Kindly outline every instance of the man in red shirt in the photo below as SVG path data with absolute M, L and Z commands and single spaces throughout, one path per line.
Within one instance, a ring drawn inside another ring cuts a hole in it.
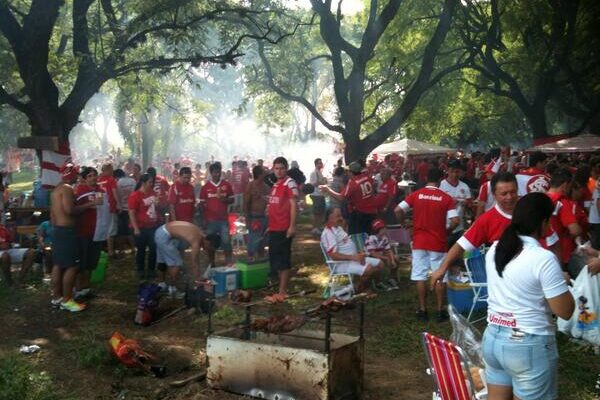
M 184 221 L 193 223 L 195 208 L 195 197 L 194 188 L 191 182 L 192 173 L 190 167 L 182 167 L 179 172 L 178 180 L 170 187 L 168 197 L 168 202 L 170 206 L 170 217 L 171 221 Z
M 75 188 L 75 199 L 76 209 L 82 211 L 76 222 L 78 237 L 80 257 L 79 268 L 80 268 L 76 283 L 76 288 L 75 299 L 87 296 L 90 292 L 90 280 L 91 272 L 97 265 L 104 242 L 107 238 L 110 225 L 110 216 L 108 212 L 108 202 L 106 194 L 103 190 L 97 183 L 98 174 L 95 168 L 87 167 L 80 173 L 84 181 Z
M 117 191 L 117 182 L 113 175 L 113 165 L 109 163 L 101 166 L 101 173 L 97 180 L 97 183 L 108 196 L 109 207 L 111 218 L 111 222 L 107 242 L 107 250 L 109 257 L 114 257 L 114 238 L 117 234 L 118 228 L 118 212 L 120 211 L 120 207 Z
M 248 169 L 247 162 L 243 161 L 234 161 L 232 165 L 231 182 L 234 195 L 234 202 L 232 208 L 235 212 L 241 212 L 243 209 L 243 196 L 250 179 L 250 173 Z
M 465 251 L 472 251 L 480 247 L 481 245 L 499 240 L 505 229 L 510 223 L 512 218 L 512 214 L 518 200 L 517 189 L 517 182 L 514 174 L 507 172 L 500 172 L 492 177 L 490 184 L 491 191 L 494 195 L 496 203 L 493 208 L 481 215 L 455 244 L 451 247 L 438 270 L 433 273 L 430 279 L 431 286 L 434 287 L 452 264 L 460 260 L 461 262 Z M 558 236 L 552 231 L 547 233 L 543 244 L 547 247 L 551 247 L 558 243 Z
M 392 170 L 389 168 L 385 168 L 380 171 L 381 181 L 382 181 L 378 188 L 375 200 L 381 217 L 385 222 L 387 224 L 396 224 L 396 219 L 393 204 L 397 196 L 398 190 L 396 181 L 392 176 Z
M 439 266 L 447 250 L 447 242 L 448 234 L 460 223 L 454 200 L 438 187 L 442 177 L 442 171 L 435 169 L 430 169 L 427 176 L 427 183 L 425 187 L 410 194 L 405 200 L 400 203 L 396 209 L 402 223 L 404 219 L 404 215 L 408 210 L 413 209 L 413 228 L 412 263 L 411 280 L 416 281 L 419 304 L 419 309 L 416 317 L 424 322 L 428 319 L 426 304 L 427 287 L 426 286 L 427 276 L 430 270 L 435 271 Z M 445 296 L 445 285 L 437 285 L 436 290 L 436 295 L 438 312 L 437 317 L 438 323 L 448 319 L 448 314 L 443 308 L 443 303 Z M 446 221 L 450 219 L 450 225 L 447 229 Z
M 372 222 L 376 217 L 377 211 L 377 204 L 375 198 L 373 179 L 369 176 L 365 169 L 364 160 L 352 162 L 348 167 L 352 175 L 342 194 L 338 193 L 325 185 L 320 186 L 319 188 L 334 198 L 340 201 L 347 200 L 350 213 L 349 221 L 348 234 L 354 234 L 366 232 L 370 234 Z
M 566 196 L 570 191 L 572 176 L 571 172 L 565 169 L 559 168 L 552 173 L 550 180 L 550 187 L 547 193 L 556 208 L 550 220 L 552 229 L 558 234 L 561 252 L 560 262 L 565 270 L 576 247 L 575 238 L 582 234 L 582 229 L 577 220 L 574 210 L 574 203 Z
M 153 167 L 148 167 L 147 172 L 154 180 L 154 187 L 153 189 L 158 199 L 157 215 L 161 223 L 165 220 L 165 214 L 169 211 L 168 195 L 170 186 L 166 178 L 162 176 L 158 175 L 156 169 Z
M 532 192 L 547 192 L 550 186 L 550 177 L 545 173 L 545 168 L 547 157 L 543 152 L 538 151 L 533 153 L 529 157 L 529 168 L 520 171 L 516 176 L 518 187 L 518 195 L 521 197 Z
M 221 163 L 217 161 L 210 165 L 209 170 L 210 178 L 200 191 L 199 200 L 203 208 L 204 223 L 206 224 L 206 235 L 216 234 L 220 236 L 221 240 L 221 248 L 225 253 L 225 264 L 232 264 L 232 252 L 231 241 L 229 231 L 228 206 L 234 202 L 232 186 L 229 182 L 221 179 L 222 169 Z M 215 264 L 215 251 L 209 251 L 209 262 L 213 267 Z
M 293 179 L 287 176 L 288 162 L 284 157 L 277 157 L 273 163 L 273 171 L 277 180 L 272 187 L 267 208 L 269 240 L 269 257 L 271 273 L 279 276 L 279 289 L 278 293 L 265 297 L 266 302 L 274 303 L 286 301 L 287 295 L 287 289 L 290 278 L 291 260 L 291 249 L 292 241 L 295 231 L 298 191 L 296 183 Z

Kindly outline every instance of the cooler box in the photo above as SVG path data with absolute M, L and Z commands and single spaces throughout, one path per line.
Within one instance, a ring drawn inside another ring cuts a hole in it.
M 267 284 L 270 267 L 268 259 L 263 260 L 249 261 L 240 260 L 236 263 L 236 267 L 240 272 L 240 287 L 243 289 L 256 289 L 265 287 Z
M 229 292 L 238 289 L 239 273 L 238 269 L 234 267 L 217 267 L 211 269 L 211 278 L 215 283 L 214 291 L 215 297 L 221 297 L 225 296 Z
M 447 286 L 448 303 L 454 306 L 457 311 L 464 314 L 468 314 L 473 302 L 473 289 L 466 283 L 459 282 L 449 278 Z M 475 307 L 474 311 L 482 311 L 486 309 L 488 303 L 482 302 L 478 302 Z M 484 294 L 485 289 L 480 293 Z

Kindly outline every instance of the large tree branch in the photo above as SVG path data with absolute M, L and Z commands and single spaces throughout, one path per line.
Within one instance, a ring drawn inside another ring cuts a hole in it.
M 287 92 L 278 85 L 275 82 L 273 71 L 270 63 L 264 52 L 264 45 L 261 41 L 257 43 L 259 56 L 265 69 L 265 73 L 268 87 L 284 99 L 298 103 L 302 105 L 324 125 L 327 129 L 341 133 L 345 133 L 342 126 L 329 123 L 311 102 L 301 96 L 297 96 Z
M 407 93 L 402 103 L 390 117 L 372 133 L 366 137 L 363 141 L 368 148 L 374 148 L 394 133 L 410 115 L 416 106 L 418 101 L 423 94 L 430 86 L 430 78 L 433 72 L 435 63 L 436 56 L 450 28 L 453 15 L 459 0 L 446 0 L 439 18 L 435 31 L 425 49 L 419 73 L 415 81 Z
M 365 63 L 373 57 L 373 51 L 384 32 L 387 28 L 398 12 L 400 5 L 401 7 L 402 0 L 390 0 L 385 6 L 378 17 L 377 14 L 377 9 L 378 7 L 377 0 L 371 0 L 371 8 L 369 13 L 369 17 L 359 50 L 361 61 Z
M 12 95 L 6 91 L 2 85 L 0 85 L 0 104 L 7 104 L 11 106 L 25 114 L 28 114 L 30 110 L 28 104 L 23 103 L 18 100 Z

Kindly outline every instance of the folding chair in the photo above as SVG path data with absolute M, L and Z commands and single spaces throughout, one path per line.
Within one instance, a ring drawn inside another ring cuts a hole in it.
M 467 319 L 469 322 L 478 303 L 487 303 L 488 299 L 487 284 L 487 277 L 485 267 L 485 261 L 484 254 L 478 250 L 474 250 L 469 256 L 464 259 L 465 266 L 469 281 L 468 283 L 473 292 L 473 300 Z M 484 317 L 483 317 L 471 322 L 475 322 L 486 318 Z
M 327 265 L 329 270 L 329 276 L 327 284 L 322 295 L 324 298 L 328 298 L 340 293 L 344 293 L 344 297 L 352 297 L 355 292 L 351 274 L 347 272 L 337 272 L 337 266 L 348 261 L 338 261 L 332 260 L 321 242 L 321 248 Z M 342 278 L 346 278 L 349 283 L 340 285 L 338 282 Z
M 438 400 L 480 400 L 487 399 L 487 388 L 477 392 L 471 374 L 471 366 L 463 350 L 452 342 L 444 340 L 425 331 L 422 335 L 423 343 L 430 367 L 427 371 L 433 378 L 437 390 L 433 394 L 433 399 Z
M 410 261 L 412 256 L 411 243 L 412 243 L 410 231 L 401 225 L 386 225 L 387 234 L 391 245 L 395 255 L 399 258 Z

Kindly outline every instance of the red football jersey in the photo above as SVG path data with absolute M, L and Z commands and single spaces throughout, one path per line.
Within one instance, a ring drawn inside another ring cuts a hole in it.
M 176 220 L 180 221 L 184 221 L 192 223 L 193 221 L 195 206 L 195 198 L 194 187 L 190 184 L 185 185 L 180 182 L 175 182 L 170 188 L 168 198 L 169 204 L 175 207 Z
M 76 227 L 79 235 L 87 237 L 93 237 L 95 232 L 97 215 L 95 206 L 87 209 L 81 214 L 80 214 L 76 220 Z M 74 194 L 75 198 L 75 205 L 83 205 L 95 201 L 97 192 L 104 192 L 100 186 L 93 187 L 85 184 L 80 184 L 76 186 Z
M 397 181 L 393 178 L 389 178 L 387 181 L 382 182 L 378 189 L 376 197 L 376 203 L 378 209 L 383 209 L 387 204 L 390 198 L 394 198 L 396 195 L 398 190 L 397 187 Z
M 446 224 L 447 218 L 458 217 L 454 200 L 448 194 L 436 187 L 430 186 L 426 187 L 410 194 L 399 206 L 404 210 L 413 209 L 413 249 L 443 252 L 447 251 L 447 233 Z
M 481 215 L 457 242 L 464 250 L 471 251 L 486 243 L 490 243 L 499 240 L 504 231 L 511 221 L 512 215 L 506 213 L 500 209 L 498 205 L 494 205 L 494 207 Z
M 199 197 L 203 204 L 204 210 L 204 217 L 207 222 L 220 221 L 228 221 L 228 204 L 220 200 L 219 194 L 229 197 L 233 196 L 233 191 L 229 182 L 225 180 L 221 180 L 217 183 L 214 183 L 211 179 L 201 188 Z
M 107 194 L 109 202 L 110 212 L 114 214 L 117 212 L 117 201 L 114 195 L 114 191 L 117 187 L 117 182 L 115 178 L 111 176 L 100 175 L 97 179 L 97 183 L 103 190 Z
M 377 206 L 374 195 L 374 183 L 372 179 L 369 175 L 362 173 L 362 174 L 351 177 L 342 195 L 348 200 L 351 211 L 355 210 L 367 214 L 376 214 L 377 210 Z
M 156 194 L 153 192 L 147 193 L 137 190 L 131 194 L 128 200 L 128 209 L 135 212 L 136 220 L 140 228 L 150 228 L 155 227 L 159 224 L 157 212 L 158 200 Z
M 158 199 L 158 206 L 161 208 L 168 208 L 168 199 L 169 185 L 168 181 L 163 177 L 157 174 L 155 181 L 154 187 L 154 191 Z
M 288 177 L 280 179 L 273 185 L 269 198 L 269 202 L 267 206 L 268 226 L 268 231 L 286 231 L 290 227 L 291 209 L 292 205 L 289 200 L 293 199 L 295 205 L 295 200 L 298 196 L 298 191 L 296 182 L 292 179 Z
M 558 235 L 561 249 L 561 262 L 567 263 L 576 247 L 574 240 L 571 236 L 568 229 L 568 225 L 578 222 L 577 221 L 574 211 L 573 202 L 564 196 L 562 193 L 553 192 L 547 194 L 552 201 L 555 207 L 554 212 L 550 220 L 552 228 Z

